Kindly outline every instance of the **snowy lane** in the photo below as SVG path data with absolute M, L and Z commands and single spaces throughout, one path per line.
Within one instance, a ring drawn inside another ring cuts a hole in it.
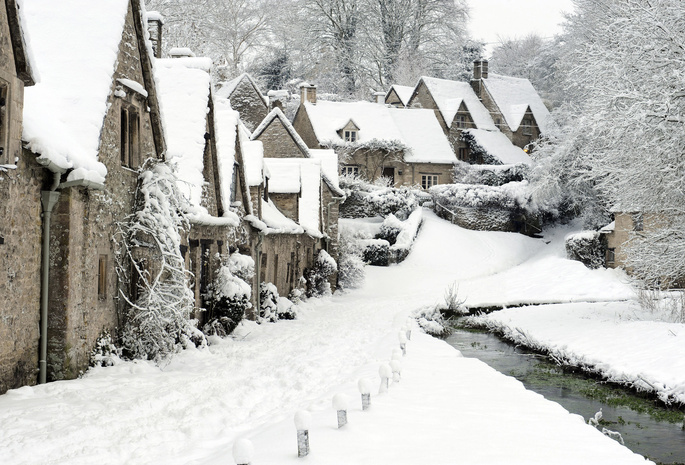
M 359 376 L 376 377 L 379 362 L 388 360 L 393 347 L 397 346 L 397 331 L 412 310 L 441 300 L 446 286 L 457 280 L 490 276 L 526 262 L 542 250 L 542 242 L 514 234 L 465 231 L 428 214 L 412 255 L 401 265 L 388 268 L 370 268 L 364 289 L 322 300 L 311 300 L 302 306 L 298 320 L 260 325 L 245 323 L 230 340 L 214 340 L 208 350 L 189 350 L 177 355 L 169 365 L 159 368 L 145 362 L 127 362 L 114 367 L 91 370 L 83 379 L 14 390 L 0 397 L 0 464 L 151 464 L 230 463 L 230 445 L 238 437 L 266 438 L 274 463 L 288 459 L 290 449 L 280 450 L 274 445 L 281 441 L 289 441 L 293 438 L 274 436 L 268 432 L 292 427 L 292 413 L 306 407 L 317 413 L 330 409 L 331 393 L 342 390 L 354 393 Z M 399 398 L 386 397 L 390 405 L 414 410 L 414 434 L 442 431 L 446 417 L 431 415 L 430 408 L 442 405 L 451 418 L 480 415 L 488 425 L 500 414 L 508 418 L 500 428 L 513 431 L 520 427 L 511 421 L 523 414 L 515 403 L 490 411 L 488 397 L 478 397 L 478 392 L 510 392 L 512 381 L 498 374 L 483 375 L 485 365 L 462 359 L 448 362 L 471 366 L 466 383 L 462 371 L 452 372 L 442 366 L 440 360 L 456 358 L 457 353 L 443 342 L 420 336 L 414 343 L 419 359 L 407 358 L 406 378 L 422 384 L 420 392 L 409 383 L 398 385 Z M 567 435 L 565 448 L 554 442 L 547 443 L 551 456 L 577 456 L 575 441 L 585 441 L 585 435 L 593 436 L 591 452 L 617 457 L 603 463 L 632 463 L 625 458 L 633 456 L 558 407 L 533 394 L 527 414 L 533 418 L 541 411 L 555 410 L 541 424 Z M 471 436 L 464 452 L 483 459 L 473 463 L 531 462 L 523 455 L 513 458 L 504 448 L 497 455 L 488 449 L 486 436 L 479 440 Z M 452 402 L 450 383 L 458 383 L 474 397 L 467 402 Z M 453 461 L 454 448 L 448 444 L 435 444 L 442 461 Z M 427 388 L 434 397 L 425 419 L 418 421 Z M 393 415 L 369 417 L 370 427 L 385 428 Z M 338 460 L 319 461 L 312 457 L 309 463 L 346 463 Z M 402 442 L 404 451 L 419 447 L 410 442 Z M 395 443 L 393 437 L 377 433 L 384 442 Z M 363 452 L 373 459 L 378 452 L 368 447 Z M 393 463 L 418 463 L 407 458 Z M 529 448 L 539 440 L 531 436 Z M 438 364 L 428 363 L 434 355 Z M 350 447 L 356 445 L 352 434 Z

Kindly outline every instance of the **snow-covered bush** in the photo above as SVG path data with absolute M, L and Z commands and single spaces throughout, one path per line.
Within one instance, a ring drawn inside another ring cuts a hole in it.
M 93 367 L 106 367 L 115 365 L 120 362 L 121 350 L 117 348 L 109 331 L 105 329 L 100 335 L 96 341 L 95 347 L 91 352 L 89 365 Z
M 352 238 L 348 237 L 344 230 L 341 231 L 339 243 L 338 272 L 338 284 L 339 288 L 344 289 L 358 288 L 363 284 L 365 276 L 365 264 L 362 258 L 362 252 Z
M 453 180 L 455 183 L 468 184 L 478 184 L 492 186 L 500 186 L 512 182 L 519 182 L 527 179 L 530 170 L 530 166 L 523 163 L 512 165 L 473 165 L 462 162 L 458 162 L 453 169 Z
M 279 296 L 278 290 L 274 284 L 269 282 L 262 282 L 260 285 L 260 311 L 258 317 L 258 322 L 275 322 L 279 320 L 291 320 L 295 319 L 297 315 L 296 306 L 292 301 L 287 298 Z
M 423 210 L 418 208 L 404 221 L 399 223 L 401 229 L 396 238 L 395 243 L 391 245 L 390 250 L 391 258 L 394 263 L 400 263 L 408 256 L 423 220 Z
M 307 297 L 318 297 L 332 293 L 329 278 L 338 270 L 337 264 L 333 258 L 324 250 L 320 250 L 313 268 L 306 271 L 306 293 Z
M 605 266 L 605 258 L 606 248 L 600 233 L 596 231 L 585 231 L 568 235 L 565 239 L 565 246 L 568 259 L 579 261 L 591 269 L 596 269 Z
M 251 286 L 245 280 L 249 281 L 253 275 L 254 263 L 251 257 L 235 252 L 225 259 L 226 264 L 222 265 L 217 272 L 214 282 L 209 286 L 208 307 L 208 321 L 202 329 L 205 334 L 223 336 L 230 334 L 244 317 L 246 310 L 250 308 Z
M 422 329 L 428 334 L 437 337 L 447 337 L 451 332 L 444 319 L 438 307 L 434 306 L 427 306 L 414 311 L 412 315 Z
M 444 295 L 444 307 L 440 309 L 450 315 L 456 315 L 469 313 L 463 304 L 467 301 L 459 296 L 459 287 L 457 282 L 455 282 L 447 288 Z
M 376 239 L 382 239 L 386 241 L 391 245 L 394 245 L 396 241 L 398 236 L 403 229 L 402 223 L 395 215 L 391 213 L 383 222 L 381 226 L 380 231 L 378 235 L 376 235 Z
M 363 253 L 362 258 L 365 263 L 375 266 L 388 266 L 390 253 L 390 245 L 386 240 L 380 239 L 369 239 L 367 240 L 361 240 L 357 242 L 363 249 Z
M 134 213 L 128 217 L 126 222 L 119 224 L 115 239 L 118 247 L 117 260 L 117 271 L 123 284 L 134 281 L 130 268 L 135 270 L 138 298 L 132 302 L 127 290 L 120 289 L 120 294 L 130 306 L 126 314 L 122 337 L 123 347 L 130 357 L 159 360 L 183 347 L 206 344 L 204 336 L 196 327 L 197 321 L 189 319 L 194 306 L 194 297 L 189 284 L 190 273 L 185 269 L 184 260 L 180 252 L 181 234 L 188 234 L 189 224 L 183 212 L 188 210 L 186 200 L 178 190 L 176 177 L 171 167 L 164 163 L 149 159 L 139 176 Z
M 395 188 L 371 184 L 357 177 L 341 176 L 340 181 L 341 188 L 346 192 L 346 198 L 340 207 L 340 216 L 346 218 L 357 218 L 379 216 L 386 217 L 391 213 L 402 219 L 406 219 L 408 215 L 418 207 L 421 196 L 419 190 L 405 187 Z

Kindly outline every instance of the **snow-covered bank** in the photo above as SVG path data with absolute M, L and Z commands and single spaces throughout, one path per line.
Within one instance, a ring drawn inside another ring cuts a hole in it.
M 654 392 L 662 401 L 685 403 L 685 324 L 654 321 L 654 315 L 644 312 L 635 301 L 629 302 L 571 304 L 536 306 L 508 309 L 472 319 L 475 323 L 499 333 L 511 341 L 548 353 L 563 363 L 597 373 L 610 381 L 628 385 L 638 390 Z
M 367 281 L 362 289 L 324 299 L 311 299 L 300 308 L 298 320 L 259 325 L 246 323 L 230 339 L 216 340 L 207 350 L 187 350 L 160 368 L 146 362 L 126 362 L 114 367 L 93 369 L 82 379 L 14 390 L 0 397 L 0 463 L 13 465 L 66 464 L 231 464 L 231 446 L 238 437 L 252 438 L 256 447 L 254 464 L 295 461 L 293 413 L 303 408 L 312 410 L 316 428 L 311 432 L 312 452 L 307 463 L 384 463 L 389 456 L 394 464 L 454 463 L 464 456 L 467 463 L 566 463 L 567 457 L 576 458 L 573 463 L 645 463 L 639 458 L 556 405 L 524 390 L 518 382 L 498 374 L 479 361 L 463 359 L 443 342 L 419 335 L 412 337 L 404 363 L 403 380 L 385 396 L 375 396 L 371 412 L 351 411 L 349 429 L 336 431 L 330 398 L 339 391 L 354 395 L 359 377 L 370 377 L 378 386 L 378 365 L 388 360 L 397 344 L 397 332 L 412 310 L 441 301 L 445 289 L 455 281 L 482 280 L 520 265 L 524 271 L 530 259 L 544 253 L 547 246 L 541 241 L 514 234 L 466 231 L 425 212 L 424 224 L 410 255 L 401 265 L 367 269 Z M 507 287 L 505 283 L 490 282 L 492 295 Z M 351 452 L 367 458 L 358 461 L 345 459 Z M 598 275 L 588 270 L 587 281 Z

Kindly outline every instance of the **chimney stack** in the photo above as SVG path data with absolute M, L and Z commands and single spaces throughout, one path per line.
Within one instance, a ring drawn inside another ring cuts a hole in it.
M 483 80 L 488 78 L 488 70 L 489 64 L 487 60 L 486 59 L 482 59 L 484 60 L 481 60 L 481 70 Z
M 385 99 L 386 93 L 384 92 L 374 92 L 373 95 L 373 100 L 375 103 L 384 104 L 385 104 Z
M 184 47 L 173 47 L 169 52 L 169 56 L 172 58 L 185 58 L 194 57 L 196 56 L 192 51 L 190 48 Z
M 149 35 L 155 58 L 162 58 L 162 39 L 163 17 L 158 11 L 151 11 L 147 13 L 146 18 Z
M 269 106 L 270 111 L 275 108 L 279 108 L 283 112 L 285 107 L 286 102 L 290 100 L 290 93 L 286 90 L 269 90 L 267 95 L 269 99 Z
M 316 86 L 312 84 L 306 83 L 308 82 L 304 82 L 300 84 L 300 103 L 303 104 L 307 102 L 311 103 L 315 105 L 317 101 L 317 95 Z

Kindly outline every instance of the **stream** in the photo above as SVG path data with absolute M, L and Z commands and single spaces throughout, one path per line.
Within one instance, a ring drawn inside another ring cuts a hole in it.
M 680 465 L 685 464 L 685 432 L 683 428 L 683 409 L 670 409 L 647 397 L 642 396 L 622 387 L 604 383 L 597 379 L 559 367 L 544 356 L 513 345 L 486 331 L 462 328 L 457 323 L 453 328 L 453 333 L 445 340 L 467 357 L 477 358 L 504 374 L 515 377 L 524 384 L 526 388 L 562 405 L 568 411 L 581 415 L 586 421 L 601 409 L 603 418 L 599 427 L 620 433 L 627 447 L 659 464 Z

